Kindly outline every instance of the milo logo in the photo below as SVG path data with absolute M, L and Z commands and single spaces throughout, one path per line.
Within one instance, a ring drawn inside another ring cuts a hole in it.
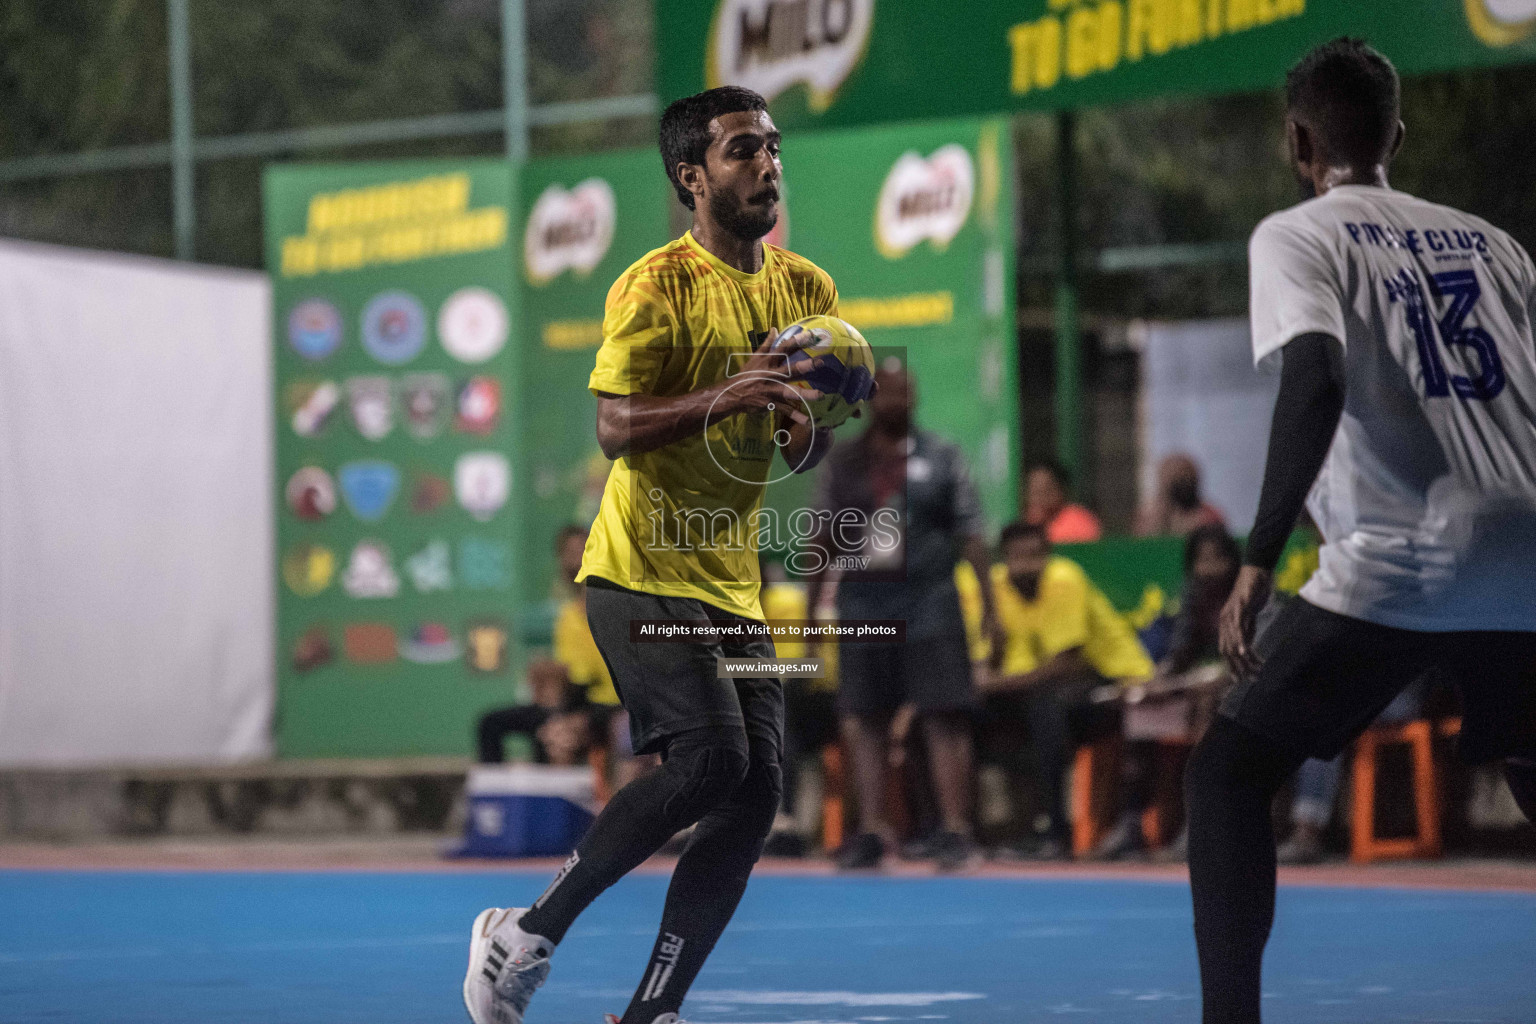
M 602 178 L 592 177 L 568 190 L 559 184 L 551 184 L 540 194 L 529 216 L 524 239 L 524 264 L 528 279 L 536 286 L 545 284 L 569 269 L 584 275 L 594 270 L 606 254 L 612 240 L 616 221 L 616 204 L 612 188 Z
M 1486 44 L 1500 47 L 1512 45 L 1529 35 L 1536 27 L 1536 0 L 1464 0 L 1469 22 L 1475 34 Z
M 946 247 L 968 220 L 975 189 L 975 175 L 973 161 L 967 149 L 959 144 L 951 144 L 940 148 L 925 160 L 918 152 L 907 152 L 898 159 L 887 176 L 878 198 L 874 224 L 876 248 L 887 258 L 896 260 L 925 239 L 941 250 Z
M 874 0 L 721 0 L 713 22 L 706 59 L 706 81 L 709 88 L 730 84 L 751 88 L 770 100 L 797 82 L 807 85 L 811 110 L 819 112 L 828 108 L 837 89 L 854 69 L 865 49 L 873 16 Z

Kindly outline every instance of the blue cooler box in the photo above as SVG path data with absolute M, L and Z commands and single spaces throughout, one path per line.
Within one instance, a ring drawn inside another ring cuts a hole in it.
M 596 811 L 593 774 L 591 768 L 518 764 L 477 766 L 470 771 L 466 782 L 467 816 L 464 843 L 451 852 L 459 856 L 482 857 L 517 857 L 562 856 L 571 852 L 592 822 Z

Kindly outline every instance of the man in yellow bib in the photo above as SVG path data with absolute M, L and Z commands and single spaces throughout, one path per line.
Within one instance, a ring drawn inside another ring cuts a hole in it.
M 1008 693 L 1018 694 L 1029 723 L 1030 747 L 1043 797 L 1042 822 L 1030 853 L 1045 860 L 1066 856 L 1066 826 L 1062 810 L 1065 775 L 1074 744 L 1119 729 L 1119 710 L 1112 705 L 1094 705 L 1088 695 L 1105 681 L 1134 682 L 1149 679 L 1155 668 L 1131 627 L 1075 562 L 1054 554 L 1044 526 L 1016 522 L 1003 529 L 1000 540 L 1003 562 L 991 568 L 998 620 L 1006 641 L 997 672 L 989 674 L 984 686 L 990 710 L 1007 713 Z
M 465 998 L 475 1024 L 520 1024 L 531 995 L 548 974 L 550 955 L 575 919 L 597 896 L 687 826 L 697 826 L 674 872 L 652 958 L 620 1024 L 675 1024 L 684 995 L 733 914 L 781 802 L 784 713 L 783 683 L 771 678 L 719 679 L 718 658 L 773 658 L 773 643 L 750 628 L 762 620 L 756 520 L 777 452 L 793 471 L 810 470 L 831 447 L 831 432 L 812 427 L 799 397 L 820 397 L 789 385 L 788 346 L 769 352 L 778 330 L 805 316 L 837 313 L 837 292 L 830 277 L 808 260 L 761 241 L 777 221 L 781 186 L 780 137 L 759 94 L 726 86 L 675 102 L 661 117 L 660 146 L 668 179 L 694 219 L 689 233 L 633 263 L 608 292 L 603 343 L 588 385 L 598 398 L 597 440 L 613 465 L 577 580 L 587 582 L 587 620 L 630 720 L 635 752 L 660 752 L 664 764 L 616 793 L 549 888 L 530 909 L 484 910 L 474 927 Z M 641 627 L 648 620 L 723 630 L 718 638 L 649 642 Z

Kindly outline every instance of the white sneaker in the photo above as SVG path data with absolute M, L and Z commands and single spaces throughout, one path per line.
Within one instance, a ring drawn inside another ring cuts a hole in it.
M 553 945 L 545 938 L 522 931 L 517 925 L 526 908 L 489 908 L 479 914 L 473 923 L 468 969 L 463 989 L 464 1002 L 474 1024 L 521 1024 L 529 1001 L 548 976 Z
M 655 1018 L 652 1024 L 687 1024 L 675 1013 L 664 1013 Z M 620 1024 L 621 1018 L 611 1014 L 604 1014 L 605 1024 Z

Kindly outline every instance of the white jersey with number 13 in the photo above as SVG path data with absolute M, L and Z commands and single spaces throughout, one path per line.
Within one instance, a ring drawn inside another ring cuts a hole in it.
M 1508 234 L 1477 217 L 1385 188 L 1349 185 L 1265 219 L 1250 241 L 1252 341 L 1257 365 L 1278 363 L 1287 342 L 1307 333 L 1325 333 L 1343 342 L 1347 394 L 1343 416 L 1307 505 L 1325 538 L 1319 568 L 1301 596 L 1324 609 L 1388 626 L 1417 630 L 1536 630 L 1536 348 L 1531 327 L 1536 314 L 1536 271 L 1528 254 Z

